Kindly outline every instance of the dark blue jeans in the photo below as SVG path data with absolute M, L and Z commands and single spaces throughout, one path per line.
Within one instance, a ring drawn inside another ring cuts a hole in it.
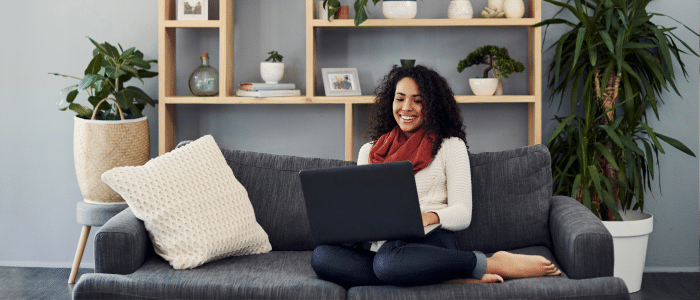
M 416 240 L 396 240 L 386 242 L 376 253 L 361 248 L 338 245 L 321 245 L 314 249 L 311 261 L 311 265 L 318 278 L 336 283 L 346 287 L 365 285 L 421 285 L 441 283 L 456 278 L 481 278 L 486 270 L 486 257 L 478 252 L 462 251 L 458 249 L 454 232 L 439 229 L 424 238 Z

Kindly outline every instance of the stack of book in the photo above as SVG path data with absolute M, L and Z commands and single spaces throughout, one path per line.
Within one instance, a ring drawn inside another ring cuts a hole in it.
M 236 95 L 240 97 L 254 97 L 258 98 L 265 97 L 275 97 L 296 96 L 300 96 L 300 90 L 296 89 L 294 83 L 278 83 L 274 84 L 270 83 L 245 83 L 240 85 L 240 89 L 236 90 Z

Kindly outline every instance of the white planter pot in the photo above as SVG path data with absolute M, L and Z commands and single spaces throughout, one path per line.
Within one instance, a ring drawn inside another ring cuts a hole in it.
M 484 96 L 490 96 L 494 94 L 498 86 L 498 79 L 494 78 L 469 78 L 469 84 L 472 91 L 475 95 Z
M 403 1 L 382 1 L 382 12 L 385 18 L 390 19 L 412 19 L 416 17 L 417 11 L 417 1 L 413 0 L 407 0 Z
M 614 264 L 614 276 L 623 279 L 627 286 L 630 293 L 635 293 L 641 289 L 642 279 L 646 256 L 648 240 L 649 235 L 653 230 L 653 215 L 632 210 L 625 212 L 619 212 L 624 220 L 620 222 L 610 221 L 602 221 L 613 237 L 615 266 Z
M 524 15 L 525 11 L 525 7 L 523 1 L 524 0 L 505 0 L 503 4 L 503 9 L 505 14 L 507 18 L 522 18 Z
M 280 62 L 261 62 L 260 67 L 260 71 L 262 79 L 267 83 L 275 84 L 279 82 L 282 78 L 284 73 L 284 64 Z
M 473 9 L 471 4 L 469 0 L 452 0 L 448 8 L 448 19 L 469 19 L 473 17 Z
M 121 196 L 101 180 L 101 174 L 115 167 L 128 166 L 139 166 L 144 164 L 149 160 L 150 152 L 149 130 L 147 117 L 117 121 L 90 120 L 74 117 L 74 163 L 79 186 L 85 201 L 89 203 L 106 204 L 120 204 L 125 202 Z

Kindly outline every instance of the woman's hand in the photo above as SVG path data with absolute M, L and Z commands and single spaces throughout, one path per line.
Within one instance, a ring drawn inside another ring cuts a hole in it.
M 429 212 L 427 213 L 422 213 L 423 226 L 425 227 L 430 225 L 437 224 L 440 222 L 439 217 L 435 212 Z

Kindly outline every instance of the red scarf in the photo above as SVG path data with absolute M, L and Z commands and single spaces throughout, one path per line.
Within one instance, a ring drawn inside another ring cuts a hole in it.
M 373 145 L 369 154 L 369 163 L 373 164 L 378 163 L 404 161 L 410 161 L 413 165 L 414 174 L 426 167 L 430 164 L 433 158 L 432 153 L 434 143 L 430 139 L 425 128 L 422 126 L 408 139 L 397 125 L 393 130 L 388 133 L 381 136 Z

